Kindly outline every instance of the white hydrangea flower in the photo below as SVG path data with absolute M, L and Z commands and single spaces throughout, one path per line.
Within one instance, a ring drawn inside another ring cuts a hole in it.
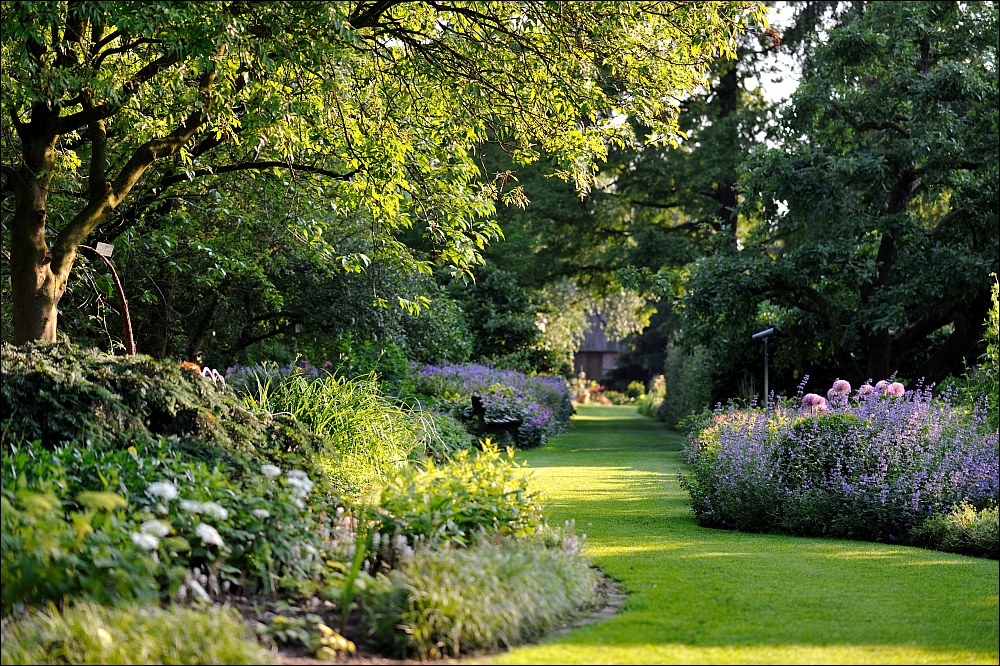
M 297 497 L 301 498 L 308 494 L 314 486 L 314 483 L 311 481 L 306 473 L 300 470 L 290 470 L 286 475 L 286 483 L 291 489 L 293 495 Z
M 265 509 L 255 509 L 252 513 L 255 517 L 262 520 L 266 519 L 270 517 L 270 513 Z
M 176 485 L 168 481 L 160 481 L 149 484 L 146 489 L 146 494 L 152 497 L 158 497 L 167 502 L 177 498 L 179 495 Z
M 261 466 L 261 474 L 268 478 L 273 478 L 279 476 L 281 473 L 281 469 L 274 465 L 266 464 Z
M 142 534 L 151 535 L 155 537 L 165 537 L 171 530 L 171 526 L 166 522 L 158 520 L 148 520 L 141 524 L 140 531 Z
M 159 544 L 159 540 L 157 536 L 140 532 L 131 534 L 131 540 L 139 547 L 145 550 L 154 550 L 158 548 Z
M 180 508 L 185 511 L 196 514 L 204 514 L 220 520 L 225 520 L 228 516 L 228 510 L 214 502 L 201 502 L 193 500 L 182 499 L 180 502 Z
M 309 480 L 307 473 L 302 470 L 292 469 L 287 472 L 286 476 L 290 478 L 294 478 L 307 481 Z
M 209 545 L 215 545 L 219 547 L 224 547 L 224 543 L 221 536 L 215 528 L 210 525 L 203 523 L 199 523 L 195 529 L 195 533 L 204 544 Z
M 200 512 L 220 520 L 224 520 L 228 518 L 228 510 L 214 502 L 205 502 L 202 503 Z

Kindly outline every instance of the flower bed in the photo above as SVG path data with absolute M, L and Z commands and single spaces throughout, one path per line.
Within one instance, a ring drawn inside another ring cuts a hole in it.
M 795 404 L 787 404 L 771 410 L 719 408 L 694 432 L 688 457 L 689 471 L 681 476 L 700 524 L 747 531 L 818 535 L 910 543 L 917 529 L 931 517 L 944 515 L 963 502 L 983 511 L 998 505 L 998 435 L 986 425 L 986 409 L 952 405 L 947 396 L 934 396 L 929 387 L 906 391 L 900 382 L 867 383 L 854 393 L 847 382 L 839 379 L 825 397 L 808 393 Z
M 523 446 L 527 448 L 539 446 L 545 443 L 547 437 L 565 431 L 573 412 L 572 401 L 565 380 L 559 377 L 540 375 L 529 376 L 516 371 L 497 369 L 487 365 L 476 364 L 446 365 L 428 365 L 413 363 L 410 367 L 410 379 L 417 393 L 441 410 L 462 416 L 468 416 L 472 395 L 482 395 L 487 418 L 494 419 L 517 417 L 524 421 L 519 434 Z

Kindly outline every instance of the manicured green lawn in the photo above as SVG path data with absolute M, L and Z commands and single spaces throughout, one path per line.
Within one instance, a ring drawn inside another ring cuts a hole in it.
M 677 478 L 683 439 L 655 420 L 642 417 L 631 407 L 581 406 L 571 433 L 552 439 L 546 447 L 522 453 L 538 488 L 546 492 L 552 520 L 576 519 L 577 531 L 588 535 L 585 553 L 604 571 L 624 584 L 629 596 L 623 611 L 613 618 L 481 661 L 492 663 L 808 663 L 989 663 L 998 664 L 998 562 L 913 548 L 860 542 L 748 534 L 701 528 L 695 522 Z

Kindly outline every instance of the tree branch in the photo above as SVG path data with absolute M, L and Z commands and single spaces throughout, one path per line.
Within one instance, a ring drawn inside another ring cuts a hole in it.
M 340 173 L 319 167 L 303 164 L 278 161 L 258 161 L 213 167 L 207 167 L 193 171 L 191 177 L 197 177 L 249 170 L 258 171 L 273 168 L 281 168 L 296 171 L 319 174 L 337 180 L 348 180 L 362 170 L 360 166 L 346 173 Z M 185 174 L 177 174 L 164 178 L 161 182 L 161 186 L 166 187 L 190 178 Z
M 179 55 L 167 54 L 148 64 L 136 73 L 135 77 L 124 85 L 122 97 L 116 102 L 109 102 L 66 116 L 59 118 L 57 133 L 62 134 L 74 131 L 86 125 L 108 118 L 121 109 L 136 91 L 140 85 L 150 80 L 164 70 L 180 61 Z
M 348 22 L 356 29 L 375 27 L 383 14 L 393 6 L 401 3 L 397 0 L 379 0 L 366 7 L 366 2 L 359 2 L 348 18 Z

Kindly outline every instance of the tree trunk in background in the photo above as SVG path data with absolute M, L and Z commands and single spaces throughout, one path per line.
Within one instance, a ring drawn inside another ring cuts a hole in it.
M 47 198 L 50 180 L 54 167 L 55 123 L 56 117 L 41 104 L 32 111 L 35 119 L 27 129 L 22 126 L 23 164 L 20 169 L 6 172 L 15 198 L 15 210 L 11 225 L 11 284 L 13 305 L 14 345 L 36 340 L 55 341 L 57 328 L 57 305 L 66 288 L 66 279 L 52 272 L 52 256 L 45 238 Z

